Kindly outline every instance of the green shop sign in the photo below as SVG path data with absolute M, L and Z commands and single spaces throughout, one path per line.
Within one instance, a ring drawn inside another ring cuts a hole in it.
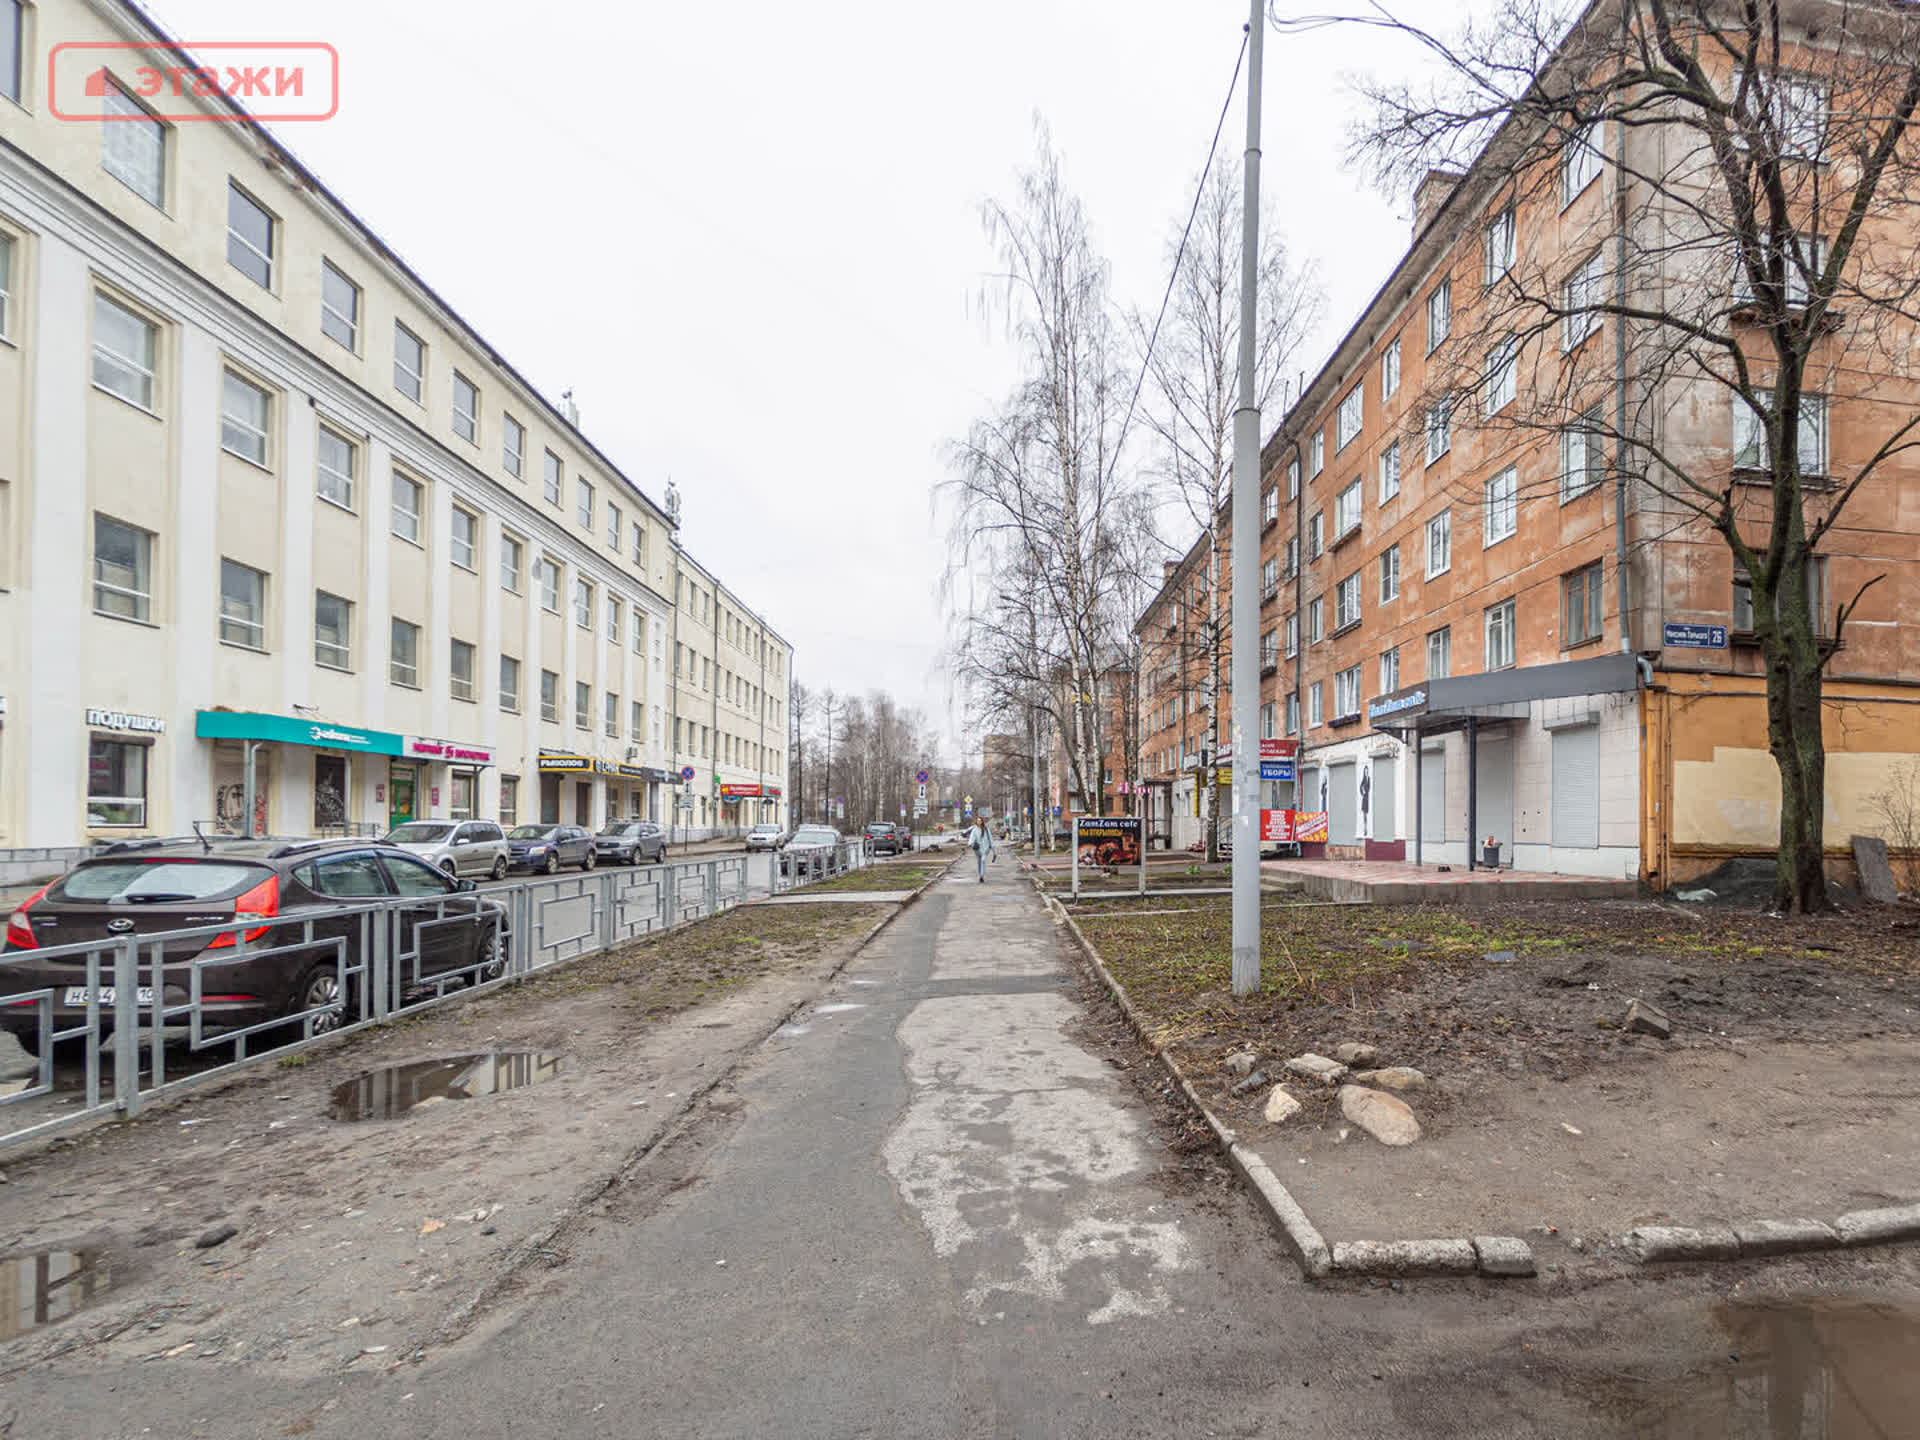
M 404 737 L 398 734 L 301 717 L 218 710 L 200 710 L 196 716 L 196 735 L 203 740 L 228 739 L 260 741 L 397 756 L 404 754 Z

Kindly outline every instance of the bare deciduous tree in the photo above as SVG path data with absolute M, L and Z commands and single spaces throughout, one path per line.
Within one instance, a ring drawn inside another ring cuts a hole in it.
M 1735 629 L 1750 628 L 1765 664 L 1769 744 L 1782 784 L 1776 908 L 1825 910 L 1823 671 L 1857 605 L 1882 575 L 1859 570 L 1842 595 L 1827 595 L 1822 542 L 1836 537 L 1852 501 L 1920 438 L 1912 401 L 1920 284 L 1913 229 L 1920 212 L 1920 159 L 1910 130 L 1920 98 L 1920 12 L 1890 0 L 1604 0 L 1578 8 L 1561 0 L 1498 0 L 1484 22 L 1446 39 L 1375 7 L 1367 22 L 1414 37 L 1444 70 L 1438 86 L 1377 85 L 1355 148 L 1386 178 L 1409 183 L 1435 167 L 1465 168 L 1490 221 L 1482 283 L 1456 285 L 1451 338 L 1432 356 L 1424 404 L 1429 426 L 1504 426 L 1565 436 L 1564 462 L 1546 484 L 1562 495 L 1612 479 L 1619 511 L 1638 516 L 1642 542 L 1687 529 L 1717 536 L 1733 557 Z M 1558 219 L 1559 237 L 1532 258 L 1499 227 L 1504 207 Z M 1652 619 L 1652 598 L 1629 599 L 1620 580 L 1622 648 L 1658 649 L 1659 636 L 1631 633 L 1631 608 Z M 1609 171 L 1611 205 L 1574 205 L 1586 186 Z M 1835 452 L 1832 418 L 1844 412 L 1850 425 L 1845 452 Z M 1508 494 L 1466 497 L 1505 507 Z

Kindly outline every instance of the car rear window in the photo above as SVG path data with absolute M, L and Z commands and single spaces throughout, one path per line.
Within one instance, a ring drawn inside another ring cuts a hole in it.
M 70 872 L 48 892 L 47 900 L 71 903 L 104 903 L 170 897 L 192 902 L 244 892 L 268 877 L 272 872 L 261 866 L 229 862 L 182 860 L 160 861 L 134 861 L 128 860 L 83 865 Z

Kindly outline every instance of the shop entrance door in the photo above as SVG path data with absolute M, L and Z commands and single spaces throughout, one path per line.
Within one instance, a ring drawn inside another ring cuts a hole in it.
M 392 828 L 415 819 L 416 808 L 417 771 L 412 767 L 397 767 L 391 767 L 389 786 L 389 823 Z
M 588 828 L 591 824 L 592 796 L 591 786 L 584 782 L 575 782 L 575 824 Z

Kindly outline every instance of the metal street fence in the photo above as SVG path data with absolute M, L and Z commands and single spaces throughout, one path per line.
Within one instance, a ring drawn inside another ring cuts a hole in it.
M 855 840 L 830 849 L 737 855 L 532 880 L 422 899 L 408 898 L 311 907 L 270 917 L 0 952 L 0 1019 L 37 1061 L 34 1074 L 0 1099 L 0 1149 L 50 1135 L 105 1111 L 134 1116 L 148 1100 L 249 1063 L 438 1003 L 467 989 L 492 987 L 721 913 L 749 900 L 796 890 L 868 864 L 864 846 Z

